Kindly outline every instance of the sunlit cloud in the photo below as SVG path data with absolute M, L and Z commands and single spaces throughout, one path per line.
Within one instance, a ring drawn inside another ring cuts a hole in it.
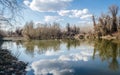
M 58 11 L 58 14 L 61 16 L 66 16 L 72 18 L 77 18 L 84 19 L 89 18 L 93 15 L 91 14 L 90 14 L 88 9 L 85 9 L 81 10 L 62 10 Z
M 30 4 L 30 1 L 28 0 L 24 0 L 23 3 L 27 6 L 31 5 Z
M 79 18 L 84 19 L 91 18 L 92 16 L 92 14 L 85 14 L 87 15 L 83 15 Z
M 92 57 L 93 53 L 93 50 L 82 50 L 84 51 L 77 52 L 77 51 L 75 52 L 71 52 L 67 54 L 64 54 L 64 51 L 60 51 L 56 53 L 58 54 L 55 53 L 57 52 L 51 51 L 52 52 L 48 51 L 45 53 L 45 56 L 50 57 L 55 57 L 53 58 L 43 59 L 36 61 L 31 64 L 31 69 L 34 70 L 34 74 L 37 75 L 45 75 L 49 74 L 56 75 L 67 75 L 65 74 L 69 75 L 73 75 L 74 71 L 73 67 L 76 66 L 78 66 L 77 64 L 75 65 L 75 63 L 78 63 L 80 61 L 85 61 L 83 62 L 90 61 L 88 60 Z M 30 70 L 29 67 L 28 70 Z
M 74 19 L 74 18 L 82 20 L 91 19 L 92 14 L 90 12 L 87 8 L 81 9 L 70 9 L 68 10 L 69 5 L 71 5 L 71 3 L 75 0 L 31 0 L 33 1 L 28 0 L 24 0 L 24 4 L 34 11 L 43 12 L 48 12 L 56 15 L 56 16 L 48 14 L 45 14 L 44 17 L 44 22 L 52 22 L 50 23 L 55 22 L 60 22 L 67 18 L 70 19 Z
M 67 74 L 68 75 L 72 75 L 73 71 L 74 72 L 70 67 L 70 65 L 64 62 L 55 60 L 55 59 L 50 60 L 50 59 L 46 60 L 42 60 L 35 62 L 33 62 L 31 66 L 34 71 L 34 74 L 37 75 L 46 75 L 50 74 L 55 75 L 63 75 Z
M 30 2 L 26 0 L 24 1 L 25 5 L 27 5 L 33 10 L 41 12 L 53 12 L 64 9 L 69 5 L 69 3 L 73 1 L 74 0 L 33 0 Z
M 67 62 L 68 61 L 62 61 L 64 60 L 60 61 L 62 60 L 52 59 L 43 59 L 45 60 L 40 60 L 32 63 L 31 66 L 31 67 L 34 71 L 34 74 L 37 75 L 41 75 L 39 74 L 45 75 L 49 74 L 58 75 L 62 75 L 67 74 L 72 75 L 73 71 L 74 72 L 73 68 L 72 70 L 70 65 L 72 64 Z

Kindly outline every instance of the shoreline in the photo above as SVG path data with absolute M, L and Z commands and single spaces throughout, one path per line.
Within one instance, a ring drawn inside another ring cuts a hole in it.
M 26 70 L 27 63 L 23 62 L 24 61 L 20 61 L 16 58 L 18 57 L 13 56 L 10 51 L 9 51 L 6 49 L 0 49 L 0 75 L 25 75 L 26 73 L 25 68 Z
M 112 40 L 120 40 L 120 38 L 116 36 L 113 36 L 109 35 L 98 37 L 100 38 L 91 36 L 83 35 L 85 36 L 76 36 L 78 37 L 75 36 L 71 38 L 70 36 L 70 38 L 66 38 L 56 39 L 27 39 L 24 37 L 4 37 L 0 39 L 0 41 L 20 41 L 33 40 L 55 40 L 68 39 L 75 40 L 73 39 L 77 40 L 88 39 L 99 39 Z

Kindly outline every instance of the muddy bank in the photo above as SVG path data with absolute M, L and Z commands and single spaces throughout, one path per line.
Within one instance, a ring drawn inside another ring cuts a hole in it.
M 16 57 L 12 56 L 10 52 L 8 50 L 4 49 L 0 49 L 0 75 L 25 75 L 26 74 L 25 69 L 27 65 L 27 64 L 21 61 L 18 61 L 18 59 Z

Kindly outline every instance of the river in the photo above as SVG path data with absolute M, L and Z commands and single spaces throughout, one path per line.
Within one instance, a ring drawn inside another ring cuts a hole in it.
M 27 74 L 25 75 L 120 75 L 120 43 L 113 40 L 107 41 L 109 40 L 35 40 L 33 41 L 4 41 L 1 45 L 1 46 L 3 49 L 7 49 L 11 52 L 13 56 L 17 57 L 20 61 L 23 61 L 28 63 L 28 65 L 26 68 Z

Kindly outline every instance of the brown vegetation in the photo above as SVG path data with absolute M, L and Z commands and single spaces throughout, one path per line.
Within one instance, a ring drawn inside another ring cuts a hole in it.
M 114 36 L 117 38 L 120 38 L 119 34 L 120 32 L 120 17 L 117 16 L 118 12 L 118 9 L 119 7 L 115 5 L 113 5 L 109 7 L 109 13 L 110 11 L 111 15 L 102 14 L 99 18 L 98 23 L 96 24 L 94 15 L 93 17 L 93 21 L 95 34 L 99 39 L 102 35 L 103 36 L 110 35 L 111 37 Z
M 36 27 L 34 27 L 34 23 L 32 21 L 30 22 L 25 24 L 25 26 L 22 31 L 22 34 L 25 38 L 30 39 L 57 39 L 68 38 L 72 38 L 77 34 L 78 34 L 80 30 L 79 27 L 75 26 L 75 25 L 72 27 L 70 27 L 70 24 L 67 24 L 66 29 L 66 31 L 60 28 L 60 24 L 59 23 L 47 24 L 38 24 L 38 26 Z

